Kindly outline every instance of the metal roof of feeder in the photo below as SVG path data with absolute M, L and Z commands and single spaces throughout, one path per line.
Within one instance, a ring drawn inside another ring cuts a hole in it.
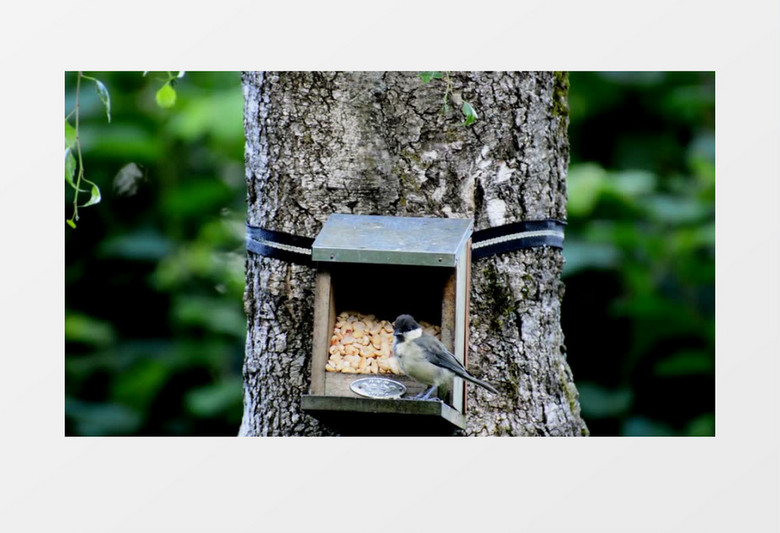
M 407 217 L 331 214 L 312 245 L 312 257 L 313 261 L 334 262 L 368 263 L 454 267 L 473 230 L 473 221 L 468 219 Z

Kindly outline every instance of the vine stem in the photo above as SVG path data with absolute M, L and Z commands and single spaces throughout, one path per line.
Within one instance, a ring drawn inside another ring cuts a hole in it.
M 445 81 L 446 85 L 444 97 L 443 102 L 443 106 L 445 113 L 448 111 L 448 98 L 452 88 L 452 80 L 451 82 L 449 71 L 445 71 Z
M 77 219 L 78 221 L 78 198 L 80 190 L 81 181 L 83 177 L 83 168 L 82 153 L 80 141 L 79 126 L 80 102 L 80 91 L 81 79 L 84 77 L 81 71 L 78 71 L 75 98 L 75 107 L 71 114 L 75 113 L 75 142 L 78 160 L 78 171 L 76 179 L 76 190 L 74 191 L 73 212 L 70 222 L 74 224 Z

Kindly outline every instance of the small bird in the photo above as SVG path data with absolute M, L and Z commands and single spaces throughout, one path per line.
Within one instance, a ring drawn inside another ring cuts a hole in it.
M 430 387 L 425 391 L 414 398 L 428 399 L 438 386 L 445 385 L 451 387 L 455 375 L 482 387 L 495 394 L 499 394 L 497 390 L 489 384 L 471 375 L 455 357 L 440 341 L 431 335 L 423 332 L 422 328 L 411 315 L 403 314 L 396 318 L 394 325 L 394 335 L 393 350 L 401 368 L 405 373 L 414 379 Z

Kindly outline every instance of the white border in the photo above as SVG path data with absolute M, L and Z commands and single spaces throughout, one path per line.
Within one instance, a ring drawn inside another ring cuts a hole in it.
M 3 334 L 0 409 L 3 439 L 0 530 L 76 532 L 203 531 L 422 531 L 775 532 L 779 530 L 778 353 L 778 232 L 780 9 L 775 1 L 714 2 L 699 0 L 659 0 L 642 4 L 615 0 L 436 2 L 308 2 L 187 4 L 143 1 L 122 5 L 86 0 L 74 3 L 16 4 L 2 21 L 3 183 Z M 713 438 L 472 439 L 365 439 L 63 438 L 63 221 L 61 144 L 63 71 L 77 68 L 150 70 L 321 69 L 429 69 L 717 70 L 717 436 Z M 382 472 L 380 489 L 368 490 L 359 472 Z

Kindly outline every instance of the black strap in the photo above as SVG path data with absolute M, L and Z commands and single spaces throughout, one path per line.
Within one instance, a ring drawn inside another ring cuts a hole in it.
M 256 254 L 299 264 L 312 265 L 311 250 L 314 239 L 295 235 L 283 232 L 263 229 L 248 225 L 246 241 L 247 250 Z
M 547 220 L 518 222 L 476 231 L 472 235 L 472 260 L 526 248 L 544 246 L 563 248 L 565 222 L 553 219 Z M 256 254 L 299 264 L 312 265 L 311 252 L 314 239 L 284 232 L 268 230 L 248 225 L 246 242 L 247 250 Z
M 544 246 L 563 248 L 565 222 L 553 219 L 546 220 L 518 222 L 476 231 L 472 234 L 472 260 L 526 248 Z

